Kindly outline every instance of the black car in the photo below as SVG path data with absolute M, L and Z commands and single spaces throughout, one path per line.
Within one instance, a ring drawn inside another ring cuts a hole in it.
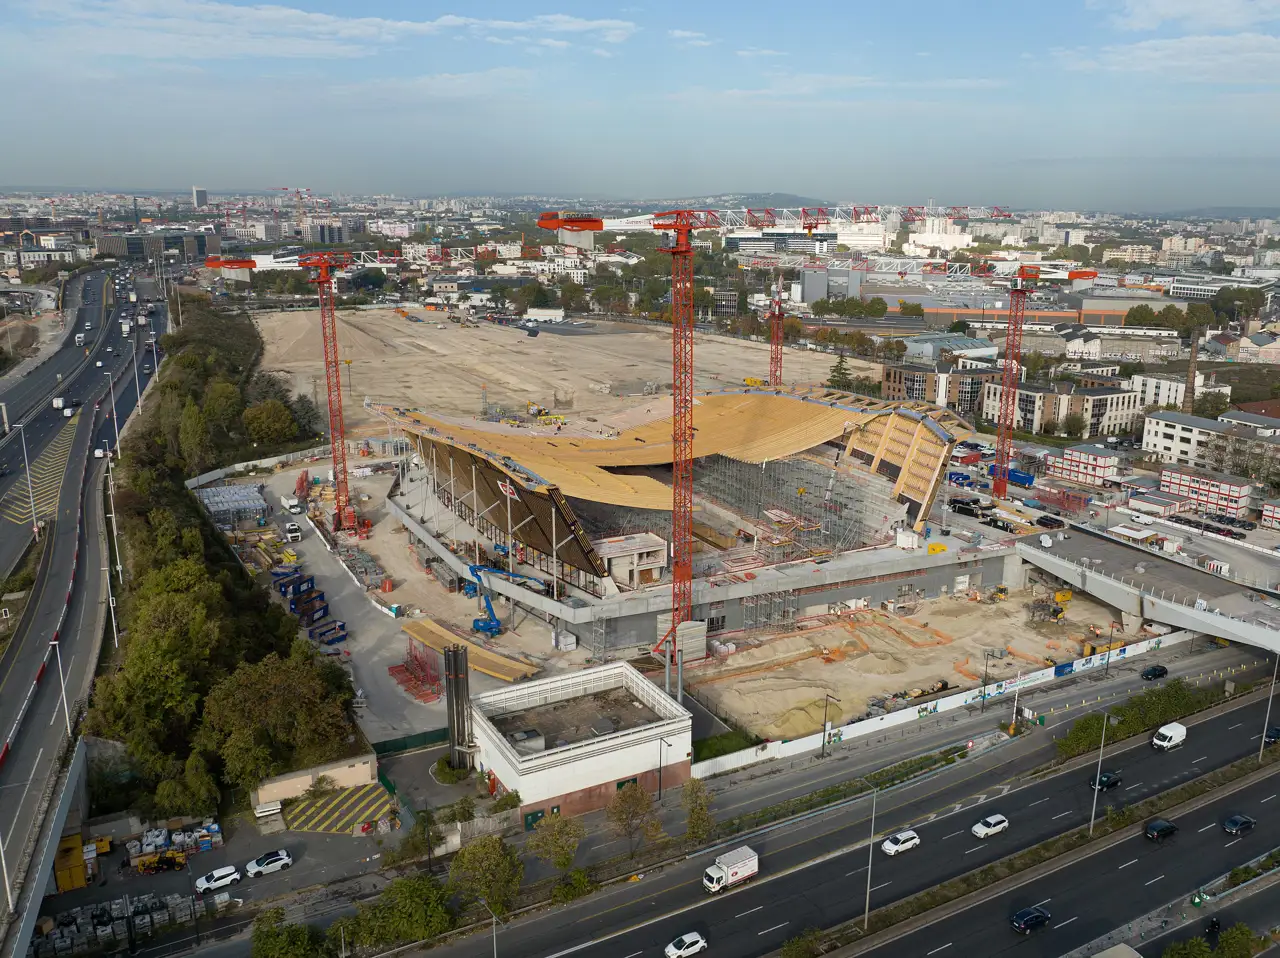
M 1278 741 L 1280 741 L 1280 726 L 1276 726 L 1274 727 L 1270 727 L 1265 734 L 1265 742 L 1267 745 L 1274 744 Z
M 1226 833 L 1230 835 L 1241 835 L 1253 829 L 1257 821 L 1247 815 L 1237 814 L 1230 817 L 1223 822 L 1223 828 Z
M 1147 681 L 1157 680 L 1168 676 L 1168 668 L 1162 665 L 1152 665 L 1143 670 L 1140 674 L 1141 679 Z
M 1159 842 L 1171 837 L 1178 831 L 1178 827 L 1173 823 L 1167 820 L 1157 818 L 1148 823 L 1145 830 L 1145 834 L 1148 839 Z
M 1119 773 L 1110 771 L 1105 771 L 1091 779 L 1089 783 L 1091 788 L 1097 791 L 1107 791 L 1121 784 L 1122 778 Z
M 1011 917 L 1010 922 L 1012 928 L 1017 932 L 1029 935 L 1035 930 L 1047 926 L 1051 918 L 1050 913 L 1041 906 L 1033 906 L 1019 911 Z
M 1255 531 L 1258 527 L 1257 522 L 1250 520 L 1243 520 L 1238 522 L 1240 528 L 1246 531 Z

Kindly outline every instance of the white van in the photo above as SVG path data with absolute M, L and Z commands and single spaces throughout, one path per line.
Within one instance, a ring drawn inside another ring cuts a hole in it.
M 1132 515 L 1132 521 L 1138 525 L 1149 526 L 1154 524 L 1154 520 L 1149 516 L 1136 513 Z
M 1157 749 L 1168 750 L 1181 746 L 1187 739 L 1187 730 L 1185 726 L 1175 722 L 1163 726 L 1153 735 L 1152 746 Z

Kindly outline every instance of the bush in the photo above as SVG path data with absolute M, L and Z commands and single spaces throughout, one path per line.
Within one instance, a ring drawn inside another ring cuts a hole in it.
M 490 808 L 490 812 L 501 812 L 513 809 L 517 809 L 521 806 L 522 802 L 520 795 L 518 791 L 508 791 L 494 801 Z
M 1107 732 L 1107 741 L 1117 741 L 1140 734 L 1207 708 L 1221 698 L 1221 693 L 1211 690 L 1203 690 L 1191 687 L 1183 679 L 1176 679 L 1159 688 L 1152 688 L 1111 709 L 1111 714 L 1115 720 Z M 1065 736 L 1056 742 L 1060 756 L 1064 758 L 1074 757 L 1097 749 L 1101 739 L 1103 722 L 1107 720 L 1103 714 L 1095 713 L 1077 720 Z
M 815 958 L 822 954 L 821 947 L 822 935 L 818 929 L 810 928 L 800 935 L 785 941 L 780 950 L 780 958 Z
M 442 812 L 441 821 L 445 823 L 469 822 L 474 820 L 476 803 L 471 796 L 465 795 L 449 806 Z
M 566 874 L 563 879 L 552 889 L 552 900 L 557 904 L 565 904 L 592 893 L 598 888 L 598 884 L 592 881 L 586 869 L 576 868 Z
M 442 756 L 434 766 L 434 776 L 439 783 L 449 785 L 456 784 L 463 781 L 470 776 L 471 772 L 470 768 L 455 769 L 449 764 L 448 758 Z

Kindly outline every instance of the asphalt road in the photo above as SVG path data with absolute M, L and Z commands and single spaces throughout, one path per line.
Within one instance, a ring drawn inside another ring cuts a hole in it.
M 1261 933 L 1280 925 L 1280 885 L 1273 885 L 1266 889 L 1217 909 L 1206 909 L 1201 918 L 1217 917 L 1224 930 L 1239 922 L 1243 922 L 1255 931 Z M 1194 925 L 1169 934 L 1149 939 L 1136 949 L 1146 958 L 1161 958 L 1165 949 L 1172 943 L 1195 937 L 1205 937 L 1211 945 L 1217 945 L 1214 937 L 1205 934 L 1203 920 Z
M 1016 954 L 1025 958 L 1053 958 L 1092 941 L 1182 895 L 1190 896 L 1198 887 L 1280 844 L 1279 780 L 1273 775 L 1258 784 L 1214 802 L 1177 822 L 1180 832 L 1160 843 L 1138 835 L 1100 853 L 1017 889 L 1014 893 L 967 909 L 952 919 L 929 926 L 865 954 L 910 958 Z M 1049 927 L 1028 937 L 1013 932 L 1008 923 L 1012 913 L 1037 903 L 1052 914 Z M 1255 816 L 1259 825 L 1244 837 L 1225 835 L 1220 822 L 1236 812 Z
M 706 855 L 636 883 L 622 883 L 579 905 L 517 921 L 499 935 L 503 958 L 545 958 L 572 953 L 589 958 L 657 958 L 666 944 L 687 931 L 698 930 L 712 943 L 712 952 L 748 958 L 769 953 L 808 927 L 829 927 L 862 915 L 867 879 L 870 800 L 862 800 L 846 816 L 821 818 L 774 831 L 751 843 L 761 857 L 761 877 L 737 891 L 711 898 L 700 887 L 700 873 L 711 857 Z M 989 775 L 978 774 L 938 788 L 938 778 L 889 795 L 876 816 L 878 838 L 897 828 L 915 827 L 924 841 L 919 848 L 890 859 L 875 846 L 872 856 L 871 908 L 888 904 L 1088 821 L 1091 809 L 1090 770 L 1077 770 L 1034 784 L 1016 787 L 1018 768 L 1006 765 Z M 1107 756 L 1103 767 L 1123 774 L 1123 786 L 1099 798 L 1099 814 L 1109 805 L 1131 804 L 1249 754 L 1258 746 L 1266 703 L 1256 703 L 1192 727 L 1187 744 L 1171 753 L 1157 752 L 1143 741 Z M 968 830 L 980 818 L 995 811 L 1007 815 L 1013 824 L 1006 834 L 984 841 L 975 840 Z M 442 950 L 450 956 L 485 956 L 493 945 L 484 935 L 477 935 Z M 1249 846 L 1267 847 L 1267 832 L 1260 830 Z M 1251 800 L 1264 807 L 1267 791 Z M 1006 782 L 1016 784 L 1001 795 Z

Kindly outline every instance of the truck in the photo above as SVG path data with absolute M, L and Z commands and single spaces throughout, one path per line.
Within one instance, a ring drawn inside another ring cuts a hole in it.
M 85 344 L 86 338 L 84 333 L 75 333 L 75 345 L 78 347 L 83 347 Z
M 1187 736 L 1187 728 L 1180 723 L 1174 722 L 1160 727 L 1152 737 L 1152 747 L 1161 750 L 1170 750 L 1185 743 Z
M 65 397 L 54 397 L 52 401 L 52 408 L 56 410 L 63 410 L 67 408 L 67 403 Z
M 712 865 L 705 870 L 703 877 L 703 885 L 708 893 L 714 894 L 737 885 L 750 879 L 758 874 L 759 867 L 758 854 L 747 845 L 717 856 Z
M 132 323 L 128 320 L 121 320 L 121 330 L 123 335 L 126 336 L 130 335 L 132 328 Z
M 300 542 L 302 538 L 301 528 L 297 522 L 290 522 L 285 524 L 284 530 L 285 536 L 287 542 Z
M 130 290 L 128 295 L 129 303 L 137 303 L 138 299 L 136 291 Z
M 1025 471 L 1011 468 L 1008 469 L 1008 483 L 1025 488 L 1031 488 L 1034 484 L 1034 475 Z M 988 477 L 994 477 L 996 473 L 996 466 L 993 462 L 988 468 Z
M 304 509 L 301 503 L 297 497 L 290 495 L 281 495 L 280 502 L 282 506 L 288 513 L 298 515 L 303 513 Z

